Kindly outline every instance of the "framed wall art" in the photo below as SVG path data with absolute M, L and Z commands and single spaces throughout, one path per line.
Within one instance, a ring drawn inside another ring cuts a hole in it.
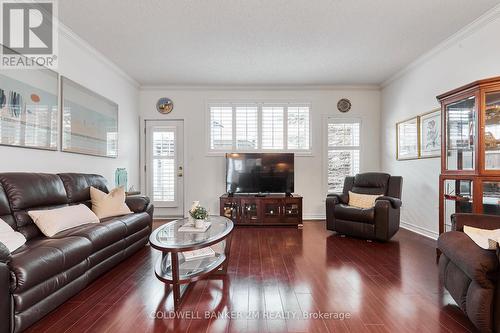
M 2 145 L 49 150 L 57 150 L 58 130 L 58 73 L 42 67 L 38 69 L 22 70 L 5 70 L 0 73 L 0 144 Z
M 67 152 L 114 158 L 118 157 L 118 105 L 112 101 L 61 75 L 62 115 L 62 127 L 61 150 Z
M 419 116 L 420 130 L 419 136 L 420 140 L 419 147 L 420 145 L 420 157 L 422 158 L 439 157 L 441 154 L 441 110 L 436 108 L 435 110 Z
M 396 156 L 397 160 L 419 159 L 419 117 L 413 117 L 413 118 L 400 122 L 396 123 L 396 141 L 397 145 L 396 150 Z

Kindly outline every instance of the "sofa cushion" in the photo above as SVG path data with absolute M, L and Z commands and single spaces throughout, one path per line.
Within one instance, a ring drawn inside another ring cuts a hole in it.
M 360 222 L 365 223 L 374 223 L 375 215 L 375 208 L 370 208 L 366 209 L 354 207 L 348 205 L 342 204 L 338 204 L 340 205 L 335 205 L 334 212 L 335 218 L 348 221 Z
M 384 195 L 387 193 L 388 185 L 389 180 L 391 176 L 389 174 L 381 173 L 364 173 L 360 174 L 357 174 L 354 179 L 353 186 L 350 191 L 363 194 L 368 194 L 377 195 L 381 194 Z
M 468 236 L 464 232 L 452 231 L 442 234 L 438 239 L 438 249 L 444 254 L 470 278 L 475 281 L 484 288 L 494 288 L 493 280 L 498 273 L 499 260 L 495 252 L 482 249 Z
M 0 219 L 0 243 L 3 243 L 11 253 L 26 243 L 26 239 L 21 233 L 17 232 L 10 227 L 6 222 Z
M 52 238 L 63 238 L 73 236 L 77 236 L 87 238 L 92 244 L 92 254 L 126 237 L 127 228 L 121 220 L 110 220 L 105 222 L 94 224 L 87 224 L 59 232 Z
M 82 204 L 77 204 L 79 205 L 68 206 L 56 209 L 38 210 L 32 210 L 28 211 L 28 215 L 32 218 L 34 222 L 44 235 L 50 237 L 54 236 L 58 232 L 86 224 L 99 223 L 99 220 L 95 214 L 86 206 Z
M 126 229 L 126 235 L 128 236 L 133 234 L 151 225 L 151 218 L 148 213 L 139 213 L 110 218 L 102 219 L 100 223 L 105 223 L 113 221 L 119 221 L 125 225 Z
M 67 270 L 80 263 L 86 261 L 92 250 L 92 244 L 88 239 L 81 237 L 67 237 L 60 239 L 42 238 L 28 241 L 25 245 L 12 253 L 12 257 L 8 265 L 13 275 L 12 284 L 11 289 L 17 293 L 28 289 L 49 278 Z
M 82 202 L 90 201 L 90 188 L 91 186 L 100 190 L 108 194 L 108 191 L 105 178 L 99 175 L 91 174 L 69 173 L 61 173 L 57 175 L 61 178 L 64 185 L 67 195 L 69 203 Z
M 103 192 L 91 186 L 90 193 L 92 205 L 92 211 L 100 218 L 104 218 L 129 214 L 133 213 L 126 204 L 125 201 L 126 197 L 125 190 L 122 186 L 114 189 L 108 193 Z

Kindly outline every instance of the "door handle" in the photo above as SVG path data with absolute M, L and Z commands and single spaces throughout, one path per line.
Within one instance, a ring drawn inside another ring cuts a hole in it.
M 183 168 L 184 167 L 180 166 L 178 168 L 178 177 L 183 177 Z

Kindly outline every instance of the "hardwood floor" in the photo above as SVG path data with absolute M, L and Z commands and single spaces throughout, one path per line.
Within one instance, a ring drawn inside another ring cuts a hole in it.
M 338 236 L 326 230 L 324 222 L 305 222 L 303 230 L 292 228 L 236 228 L 226 280 L 205 280 L 196 282 L 190 289 L 176 318 L 172 318 L 173 304 L 172 297 L 163 284 L 154 277 L 153 265 L 160 253 L 148 246 L 109 272 L 29 329 L 28 332 L 288 332 L 474 332 L 474 328 L 456 306 L 439 282 L 434 241 L 402 229 L 391 242 L 385 244 Z M 302 313 L 307 313 L 313 319 L 303 319 Z

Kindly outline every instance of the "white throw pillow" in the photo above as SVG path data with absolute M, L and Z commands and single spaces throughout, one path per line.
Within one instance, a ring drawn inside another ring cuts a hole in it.
M 99 219 L 116 216 L 129 214 L 133 213 L 125 203 L 126 196 L 124 187 L 119 187 L 114 189 L 107 194 L 94 187 L 90 187 L 90 194 L 92 205 L 92 209 Z
M 55 209 L 43 210 L 33 210 L 28 212 L 29 216 L 32 218 L 34 222 L 45 236 L 51 237 L 61 231 L 85 224 L 94 223 L 100 223 L 98 218 L 85 204 L 78 204 L 80 205 L 69 206 Z
M 491 250 L 496 250 L 498 245 L 498 241 L 500 238 L 500 229 L 489 230 L 472 227 L 465 225 L 463 229 L 465 234 L 466 234 L 479 246 L 484 249 Z
M 0 242 L 4 244 L 8 248 L 11 253 L 26 243 L 26 239 L 21 233 L 17 232 L 13 229 L 4 221 L 0 218 Z
M 351 206 L 361 208 L 372 208 L 375 206 L 375 202 L 378 197 L 383 196 L 381 195 L 376 195 L 360 194 L 349 191 L 349 206 Z

